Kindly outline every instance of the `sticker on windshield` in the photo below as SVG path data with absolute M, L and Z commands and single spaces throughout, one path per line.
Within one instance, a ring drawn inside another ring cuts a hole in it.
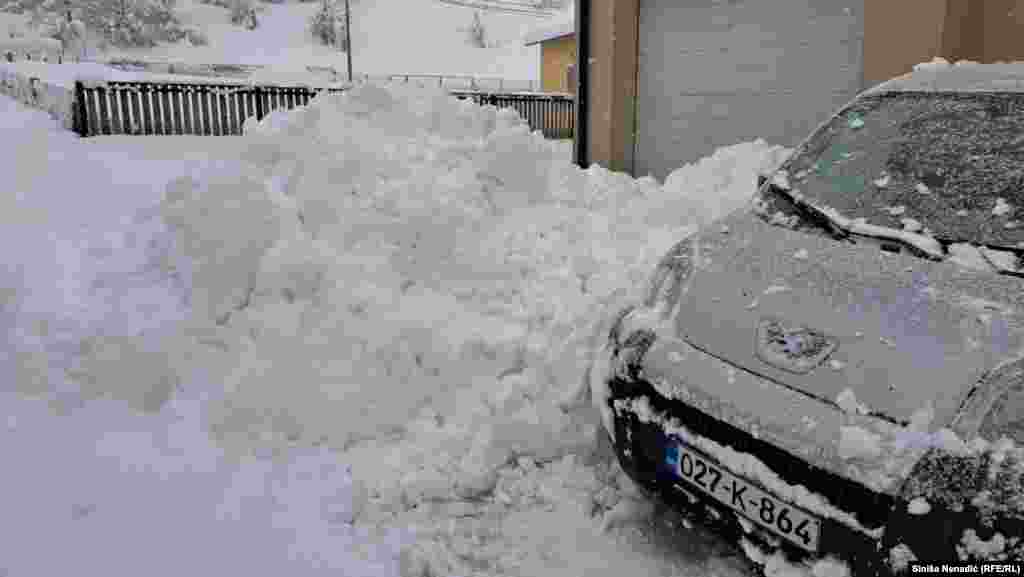
M 865 124 L 863 120 L 859 117 L 853 116 L 848 122 L 849 128 L 854 129 L 858 129 L 862 128 Z

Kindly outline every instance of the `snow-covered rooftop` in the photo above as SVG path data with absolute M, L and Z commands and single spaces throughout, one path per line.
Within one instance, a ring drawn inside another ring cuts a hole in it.
M 565 11 L 529 31 L 524 37 L 524 44 L 527 46 L 571 35 L 575 33 L 575 23 L 574 12 L 570 11 Z
M 953 64 L 939 57 L 930 62 L 916 65 L 913 72 L 889 80 L 869 90 L 869 93 L 901 91 L 1006 92 L 1024 92 L 1024 62 L 985 64 L 968 61 L 959 61 Z

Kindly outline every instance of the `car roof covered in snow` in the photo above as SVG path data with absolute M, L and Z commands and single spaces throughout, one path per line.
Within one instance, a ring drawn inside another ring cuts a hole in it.
M 960 61 L 952 64 L 942 59 L 936 59 L 931 62 L 916 65 L 913 72 L 892 79 L 865 91 L 865 95 L 886 92 L 914 91 L 927 92 L 1024 92 L 1024 62 L 983 64 L 967 61 Z

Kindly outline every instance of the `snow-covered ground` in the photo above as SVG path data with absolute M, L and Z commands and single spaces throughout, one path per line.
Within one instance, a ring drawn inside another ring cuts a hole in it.
M 521 87 L 538 77 L 539 47 L 523 47 L 522 35 L 542 19 L 535 16 L 486 12 L 482 17 L 492 48 L 473 48 L 467 43 L 464 29 L 472 22 L 473 10 L 441 3 L 434 0 L 364 0 L 353 4 L 353 64 L 356 75 L 424 74 L 465 75 L 502 78 Z M 202 30 L 210 42 L 205 46 L 194 46 L 185 41 L 142 50 L 118 49 L 101 54 L 94 50 L 88 57 L 98 59 L 118 57 L 197 63 L 262 65 L 268 68 L 259 73 L 260 80 L 305 77 L 308 66 L 333 67 L 343 74 L 346 69 L 346 53 L 314 42 L 309 32 L 309 18 L 320 6 L 319 2 L 276 4 L 257 2 L 260 26 L 252 31 L 230 23 L 227 9 L 193 0 L 177 0 L 176 9 L 183 23 Z M 25 30 L 26 17 L 19 15 L 0 13 L 0 34 L 6 36 L 7 28 Z
M 591 410 L 559 404 L 579 384 L 605 313 L 628 297 L 667 247 L 689 230 L 748 201 L 757 172 L 778 164 L 788 151 L 759 142 L 735 145 L 675 172 L 665 183 L 570 165 L 566 146 L 530 133 L 515 114 L 452 99 L 438 90 L 369 84 L 289 113 L 274 113 L 243 137 L 104 137 L 79 141 L 46 117 L 0 97 L 0 128 L 5 135 L 0 171 L 11 185 L 0 199 L 0 316 L 0 454 L 4 463 L 0 501 L 0 566 L 7 576 L 101 574 L 394 575 L 745 575 L 750 567 L 741 552 L 664 511 L 653 511 L 617 467 L 596 434 L 598 418 Z

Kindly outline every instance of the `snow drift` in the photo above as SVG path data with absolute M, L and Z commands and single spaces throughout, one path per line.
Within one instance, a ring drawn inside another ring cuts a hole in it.
M 367 535 L 412 529 L 416 546 L 402 553 L 402 570 L 410 574 L 507 574 L 554 575 L 573 565 L 595 575 L 660 571 L 666 562 L 641 547 L 603 536 L 594 517 L 606 511 L 609 528 L 642 511 L 627 480 L 606 465 L 594 466 L 596 417 L 560 411 L 558 400 L 581 384 L 600 322 L 639 286 L 667 247 L 698 225 L 748 201 L 758 172 L 779 163 L 786 151 L 757 141 L 729 147 L 672 175 L 666 184 L 566 163 L 559 143 L 545 141 L 512 112 L 462 102 L 434 89 L 368 85 L 248 124 L 245 136 L 221 141 L 243 151 L 240 159 L 181 163 L 176 177 L 166 175 L 167 166 L 141 162 L 129 173 L 106 171 L 95 142 L 53 137 L 25 140 L 14 160 L 41 150 L 62 163 L 81 153 L 97 190 L 80 218 L 97 220 L 79 232 L 78 211 L 43 212 L 76 187 L 37 194 L 34 177 L 14 176 L 20 195 L 8 204 L 12 239 L 21 236 L 53 249 L 55 265 L 9 250 L 16 268 L 3 278 L 9 359 L 21 374 L 12 379 L 74 417 L 59 428 L 65 437 L 109 442 L 126 419 L 110 417 L 119 402 L 141 413 L 130 421 L 158 432 L 177 422 L 173 453 L 123 446 L 113 468 L 82 456 L 77 468 L 107 471 L 112 477 L 76 491 L 77 519 L 93 518 L 88 502 L 97 502 L 105 523 L 96 535 L 117 541 L 143 510 L 124 499 L 138 483 L 113 469 L 182 470 L 182 483 L 160 485 L 167 505 L 152 513 L 175 531 L 195 536 L 188 550 L 221 525 L 203 526 L 202 508 L 174 506 L 194 501 L 184 486 L 203 487 L 213 501 L 228 487 L 223 521 L 262 519 L 265 505 L 295 560 L 320 557 L 323 567 L 345 563 L 348 537 L 333 537 L 340 523 Z M 287 492 L 264 489 L 267 446 L 288 472 Z M 14 422 L 25 439 L 51 421 L 23 415 Z M 321 460 L 345 463 L 343 483 L 321 470 Z M 52 471 L 65 471 L 61 454 L 35 443 L 53 457 Z M 220 454 L 246 453 L 241 466 Z M 111 567 L 99 552 L 88 566 Z M 208 431 L 222 444 L 216 451 L 205 443 Z M 552 551 L 548 543 L 569 538 L 570 544 Z M 364 567 L 346 573 L 377 574 Z
M 180 177 L 167 189 L 161 211 L 164 221 L 177 232 L 176 267 L 184 272 L 192 289 L 193 325 L 228 358 L 223 379 L 227 393 L 214 412 L 213 429 L 222 439 L 277 444 L 321 442 L 343 448 L 358 440 L 399 433 L 427 409 L 462 428 L 463 461 L 442 484 L 450 489 L 479 484 L 498 467 L 522 455 L 549 461 L 588 443 L 590 434 L 555 408 L 558 396 L 582 377 L 594 328 L 612 303 L 641 282 L 662 252 L 693 227 L 742 204 L 752 193 L 757 171 L 778 164 L 786 151 L 760 142 L 737 145 L 671 175 L 665 185 L 593 168 L 583 171 L 557 160 L 552 143 L 531 132 L 515 112 L 458 101 L 439 90 L 369 84 L 340 95 L 322 95 L 304 109 L 275 113 L 247 130 L 246 172 L 217 171 Z

